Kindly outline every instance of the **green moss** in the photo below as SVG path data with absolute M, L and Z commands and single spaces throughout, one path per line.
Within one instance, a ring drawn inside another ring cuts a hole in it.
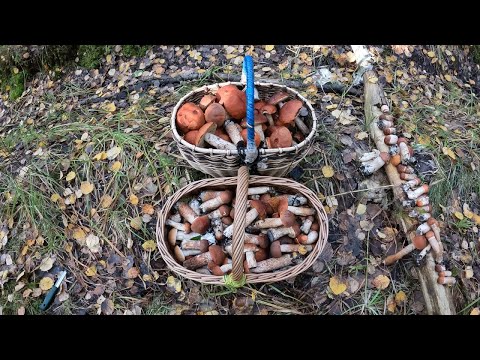
M 123 47 L 122 45 L 122 50 L 123 54 L 127 57 L 136 57 L 145 56 L 146 53 L 151 46 L 145 45 L 124 45 Z
M 22 94 L 24 90 L 24 85 L 25 77 L 23 72 L 19 72 L 16 74 L 11 75 L 10 79 L 9 80 L 10 90 L 9 95 L 10 99 L 14 100 L 20 97 Z
M 90 69 L 94 69 L 99 67 L 101 58 L 109 53 L 112 49 L 112 45 L 80 45 L 78 49 L 79 65 L 86 68 Z
M 480 45 L 472 45 L 471 47 L 471 51 L 473 59 L 476 62 L 474 63 L 480 64 Z

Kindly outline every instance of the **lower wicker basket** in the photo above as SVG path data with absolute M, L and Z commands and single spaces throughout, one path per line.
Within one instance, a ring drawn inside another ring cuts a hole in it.
M 158 216 L 156 231 L 156 238 L 159 251 L 170 270 L 186 278 L 203 283 L 223 285 L 225 281 L 223 276 L 205 275 L 185 268 L 175 260 L 169 248 L 167 240 L 167 232 L 165 223 L 174 205 L 183 197 L 196 194 L 205 189 L 227 189 L 236 190 L 236 201 L 234 227 L 232 241 L 233 254 L 232 259 L 232 278 L 237 281 L 243 276 L 243 248 L 245 229 L 245 216 L 247 209 L 247 192 L 249 186 L 271 186 L 292 194 L 299 193 L 307 198 L 310 206 L 316 210 L 315 216 L 319 226 L 319 236 L 314 248 L 300 264 L 288 268 L 284 270 L 259 274 L 246 274 L 246 283 L 264 283 L 280 281 L 298 275 L 312 265 L 323 250 L 328 237 L 328 220 L 325 210 L 316 195 L 308 188 L 292 180 L 275 177 L 263 176 L 249 176 L 247 167 L 241 167 L 238 172 L 238 176 L 199 180 L 188 185 L 176 192 L 167 200 Z

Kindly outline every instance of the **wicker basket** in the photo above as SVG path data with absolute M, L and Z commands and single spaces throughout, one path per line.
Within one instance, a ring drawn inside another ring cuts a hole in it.
M 221 87 L 231 84 L 243 89 L 245 85 L 240 82 L 225 82 L 201 87 L 188 93 L 177 103 L 173 110 L 171 118 L 171 126 L 174 138 L 182 155 L 192 167 L 202 172 L 215 177 L 236 176 L 241 163 L 236 150 L 227 150 L 200 148 L 193 145 L 184 140 L 177 130 L 176 121 L 177 112 L 182 105 L 186 102 L 193 102 L 197 104 L 204 95 L 208 93 L 215 93 Z M 293 169 L 302 159 L 307 153 L 313 141 L 317 125 L 317 119 L 314 111 L 310 103 L 296 91 L 286 86 L 282 85 L 266 83 L 256 83 L 255 86 L 259 93 L 261 99 L 267 98 L 280 90 L 290 94 L 290 99 L 299 99 L 304 103 L 308 111 L 308 115 L 304 119 L 305 123 L 311 131 L 301 143 L 287 148 L 265 149 L 259 149 L 259 153 L 260 160 L 265 160 L 267 167 L 266 169 L 258 169 L 259 175 L 278 176 L 283 176 Z
M 172 271 L 186 278 L 203 283 L 225 285 L 223 276 L 206 275 L 186 269 L 175 260 L 169 248 L 165 223 L 174 204 L 185 196 L 198 193 L 204 189 L 236 189 L 236 199 L 235 216 L 232 240 L 232 276 L 236 281 L 243 276 L 243 260 L 244 254 L 243 249 L 245 229 L 245 218 L 247 203 L 247 194 L 249 185 L 254 186 L 271 186 L 289 193 L 300 193 L 308 199 L 309 205 L 316 210 L 315 217 L 319 225 L 319 237 L 313 249 L 300 264 L 288 268 L 280 271 L 258 274 L 246 274 L 246 283 L 263 283 L 281 281 L 299 274 L 311 266 L 323 250 L 328 236 L 328 219 L 324 209 L 317 197 L 311 190 L 300 184 L 288 179 L 264 176 L 249 176 L 248 169 L 244 166 L 238 170 L 238 176 L 212 179 L 204 179 L 191 183 L 175 193 L 167 200 L 158 216 L 156 231 L 157 244 L 164 261 Z

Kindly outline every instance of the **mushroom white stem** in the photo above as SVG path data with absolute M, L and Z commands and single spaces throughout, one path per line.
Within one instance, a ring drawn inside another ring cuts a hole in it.
M 406 246 L 396 253 L 385 258 L 383 262 L 387 266 L 392 264 L 411 252 L 415 249 L 415 246 L 411 243 Z
M 313 250 L 313 246 L 312 245 L 294 244 L 281 244 L 280 247 L 280 249 L 282 253 L 300 252 L 309 252 Z
M 257 261 L 256 261 L 254 252 L 250 251 L 245 252 L 247 265 L 249 269 L 254 268 L 257 266 Z
M 202 237 L 204 236 L 198 233 L 192 232 L 191 232 L 187 234 L 187 233 L 181 231 L 177 231 L 176 238 L 177 241 L 186 240 L 190 240 L 193 238 L 198 237 Z
M 394 124 L 393 122 L 386 120 L 379 120 L 377 123 L 377 125 L 381 131 L 382 130 L 387 128 L 391 128 Z
M 299 130 L 306 136 L 308 135 L 310 131 L 304 122 L 297 116 L 295 119 L 295 123 Z
M 416 202 L 416 206 L 420 207 L 422 206 L 429 205 L 429 197 L 425 195 L 421 195 L 423 196 L 418 197 L 415 202 Z
M 210 133 L 206 133 L 204 139 L 207 143 L 218 149 L 227 150 L 235 150 L 237 149 L 235 145 L 231 143 L 226 141 L 215 135 Z
M 178 213 L 171 215 L 169 219 L 170 220 L 174 222 L 179 223 L 182 221 L 181 215 Z
M 426 233 L 427 242 L 428 241 L 431 247 L 434 254 L 435 261 L 439 263 L 443 262 L 443 255 L 440 246 L 439 242 L 436 240 L 435 235 L 432 230 Z
M 408 145 L 404 142 L 402 142 L 398 144 L 400 150 L 401 160 L 402 164 L 407 165 L 410 161 L 410 152 L 408 148 Z
M 425 257 L 427 253 L 427 252 L 431 250 L 431 245 L 429 244 L 418 254 L 418 258 L 417 260 L 419 261 Z
M 294 194 L 296 195 L 288 195 L 287 197 L 289 206 L 298 206 L 307 204 L 308 200 L 307 198 L 299 194 Z
M 407 191 L 407 197 L 410 199 L 416 199 L 420 196 L 428 192 L 429 190 L 429 189 L 428 185 L 424 185 L 412 191 Z
M 431 216 L 431 214 L 429 213 L 423 213 L 418 215 L 418 219 L 420 222 L 424 222 L 428 220 Z
M 220 207 L 221 205 L 229 203 L 232 199 L 233 195 L 231 191 L 227 190 L 226 190 L 216 197 L 212 199 L 206 201 L 200 205 L 200 210 L 204 213 L 211 211 Z
M 376 149 L 375 149 L 371 152 L 367 152 L 362 154 L 358 160 L 361 162 L 364 162 L 372 160 L 380 156 L 380 151 Z
M 289 265 L 292 263 L 292 257 L 289 253 L 285 255 L 278 258 L 269 258 L 269 259 L 258 262 L 257 261 L 257 266 L 250 271 L 253 273 L 262 273 L 271 271 L 276 270 Z
M 288 206 L 288 210 L 294 214 L 297 215 L 301 216 L 305 216 L 314 215 L 315 213 L 315 209 L 312 208 L 302 207 Z
M 269 126 L 274 126 L 274 121 L 272 115 L 265 112 L 263 114 L 265 115 L 269 123 Z
M 211 219 L 221 218 L 229 215 L 230 211 L 231 210 L 229 206 L 225 205 L 223 206 L 221 206 L 217 209 L 207 214 L 207 217 Z
M 255 252 L 259 250 L 259 246 L 258 248 L 256 245 L 248 243 L 245 243 L 244 246 L 244 253 L 249 252 Z M 230 244 L 225 246 L 225 250 L 231 257 L 232 255 L 232 250 L 233 252 L 232 244 Z
M 247 244 L 253 244 L 261 248 L 265 248 L 268 247 L 269 243 L 267 238 L 263 235 L 257 235 L 246 233 L 245 234 L 245 238 L 244 243 Z
M 267 230 L 267 235 L 270 241 L 271 242 L 272 242 L 278 239 L 283 236 L 288 236 L 292 238 L 295 238 L 297 234 L 296 233 L 295 229 L 292 227 L 278 227 L 280 228 L 275 228 Z
M 256 222 L 252 224 L 252 228 L 257 229 L 267 229 L 272 228 L 279 227 L 283 225 L 282 220 L 281 218 L 267 218 L 265 219 L 256 221 Z
M 240 141 L 244 141 L 239 130 L 235 123 L 230 119 L 229 119 L 225 121 L 224 126 L 225 129 L 230 138 L 235 145 L 239 143 Z
M 197 255 L 198 253 L 202 253 L 206 251 L 208 251 L 208 247 L 209 245 L 208 240 L 183 240 L 180 245 L 183 251 L 192 250 L 196 250 L 200 251 L 196 254 L 189 254 L 192 255 Z
M 225 264 L 221 266 L 220 267 L 220 268 L 223 273 L 227 273 L 232 270 L 232 265 L 233 267 L 232 263 L 227 263 L 229 264 Z
M 202 267 L 197 269 L 196 268 L 195 272 L 205 275 L 211 275 L 211 274 L 207 267 Z
M 402 187 L 404 191 L 409 191 L 407 190 L 412 189 L 419 185 L 420 185 L 421 181 L 417 176 L 415 179 L 411 180 L 408 181 L 403 184 Z
M 188 223 L 181 223 L 175 222 L 169 219 L 167 219 L 165 223 L 168 226 L 170 226 L 186 233 L 189 233 L 190 231 L 190 224 Z
M 421 224 L 417 227 L 416 232 L 417 235 L 421 235 L 425 234 L 432 229 L 430 227 L 426 222 Z
M 305 220 L 300 228 L 300 229 L 304 234 L 308 234 L 310 232 L 310 228 L 313 223 L 314 219 L 313 216 L 308 216 Z
M 255 208 L 251 208 L 246 214 L 245 227 L 247 227 L 257 218 L 258 214 L 257 210 Z M 227 238 L 231 238 L 233 234 L 233 224 L 230 224 L 224 231 L 224 236 Z
M 260 187 L 252 187 L 248 188 L 247 195 L 258 195 L 267 193 L 271 193 L 275 191 L 275 190 L 273 187 L 263 186 Z
M 385 161 L 379 156 L 374 159 L 366 162 L 363 162 L 361 166 L 360 165 L 360 170 L 365 176 L 371 175 L 381 168 L 385 165 Z
M 452 285 L 456 283 L 456 279 L 453 277 L 439 277 L 437 281 L 439 283 L 437 284 L 446 285 Z
M 200 203 L 197 198 L 196 200 L 195 198 L 193 199 L 191 199 L 191 200 L 188 205 L 189 205 L 196 215 L 199 216 L 201 214 L 200 207 Z
M 216 241 L 221 242 L 219 241 L 223 240 L 223 235 L 224 225 L 220 218 L 214 218 L 211 223 Z
M 189 249 L 191 250 L 182 250 L 179 246 L 175 246 L 173 251 L 175 259 L 179 262 L 182 263 L 186 260 L 185 259 L 186 256 L 197 255 L 201 253 L 201 251 L 199 250 Z
M 317 231 L 312 231 L 307 235 L 303 234 L 298 236 L 297 239 L 300 244 L 305 245 L 309 245 L 315 243 L 317 240 L 319 235 Z
M 262 127 L 262 125 L 260 124 L 254 126 L 254 131 L 260 136 L 260 140 L 262 141 L 265 141 L 265 137 Z

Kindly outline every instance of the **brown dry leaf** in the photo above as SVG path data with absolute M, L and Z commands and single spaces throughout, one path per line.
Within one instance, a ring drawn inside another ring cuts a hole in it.
M 137 205 L 139 201 L 138 197 L 134 194 L 132 194 L 129 196 L 129 200 L 131 204 L 136 206 Z
M 107 153 L 103 151 L 99 153 L 94 156 L 93 159 L 94 160 L 98 161 L 107 159 Z
M 107 195 L 103 195 L 100 201 L 100 206 L 103 208 L 109 208 L 113 201 L 113 198 L 111 196 Z
M 97 253 L 101 251 L 101 247 L 99 238 L 91 233 L 86 237 L 86 244 L 92 253 Z
M 154 207 L 150 204 L 144 204 L 142 207 L 142 213 L 150 215 L 153 215 L 155 210 L 154 211 Z
M 42 278 L 39 284 L 40 289 L 44 291 L 46 291 L 50 289 L 54 285 L 54 281 L 49 277 L 46 277 Z
M 347 284 L 340 279 L 336 276 L 332 276 L 334 277 L 331 277 L 329 282 L 329 286 L 331 290 L 334 295 L 338 295 L 344 292 L 347 288 Z
M 73 238 L 78 241 L 84 241 L 86 239 L 86 235 L 83 229 L 81 228 L 76 228 L 73 232 Z
M 114 162 L 110 168 L 111 171 L 116 172 L 120 170 L 122 166 L 122 163 L 119 161 L 115 161 L 117 162 Z
M 456 155 L 455 154 L 451 149 L 447 147 L 443 147 L 442 150 L 442 151 L 444 154 L 449 156 L 450 157 L 454 160 L 456 159 Z
M 324 177 L 329 178 L 334 176 L 334 170 L 331 166 L 327 165 L 322 167 L 322 172 L 324 176 Z
M 112 315 L 114 310 L 114 304 L 112 300 L 108 299 L 104 301 L 103 301 L 101 305 L 101 312 L 106 315 Z
M 478 307 L 476 307 L 472 309 L 470 313 L 470 315 L 480 315 L 480 308 Z
M 82 194 L 87 195 L 91 193 L 94 189 L 94 185 L 91 183 L 87 181 L 86 182 L 82 182 L 81 185 L 80 189 L 82 193 Z
M 133 267 L 127 271 L 127 278 L 132 279 L 136 278 L 139 274 L 140 273 L 138 269 L 139 268 Z
M 113 102 L 109 102 L 111 103 L 107 103 L 104 107 L 104 110 L 112 113 L 113 112 L 116 110 L 116 107 L 114 103 Z
M 55 261 L 55 259 L 50 257 L 47 257 L 43 259 L 39 267 L 41 271 L 47 271 L 51 269 L 52 268 Z
M 378 275 L 372 282 L 372 283 L 377 289 L 381 289 L 381 290 L 385 289 L 389 286 L 390 282 L 390 280 L 387 276 L 383 275 Z
M 130 223 L 130 226 L 136 230 L 140 230 L 142 226 L 142 218 L 138 216 L 138 217 L 133 218 Z
M 72 171 L 68 173 L 66 177 L 66 181 L 70 181 L 74 179 L 76 176 L 75 172 Z
M 155 241 L 151 240 L 148 240 L 142 244 L 142 248 L 146 251 L 152 252 L 153 251 L 156 249 L 156 245 Z
M 97 273 L 97 269 L 95 265 L 92 265 L 86 269 L 85 274 L 90 277 L 92 277 L 96 275 Z
M 402 291 L 399 291 L 395 296 L 395 301 L 398 306 L 400 306 L 404 304 L 407 298 L 406 294 Z

